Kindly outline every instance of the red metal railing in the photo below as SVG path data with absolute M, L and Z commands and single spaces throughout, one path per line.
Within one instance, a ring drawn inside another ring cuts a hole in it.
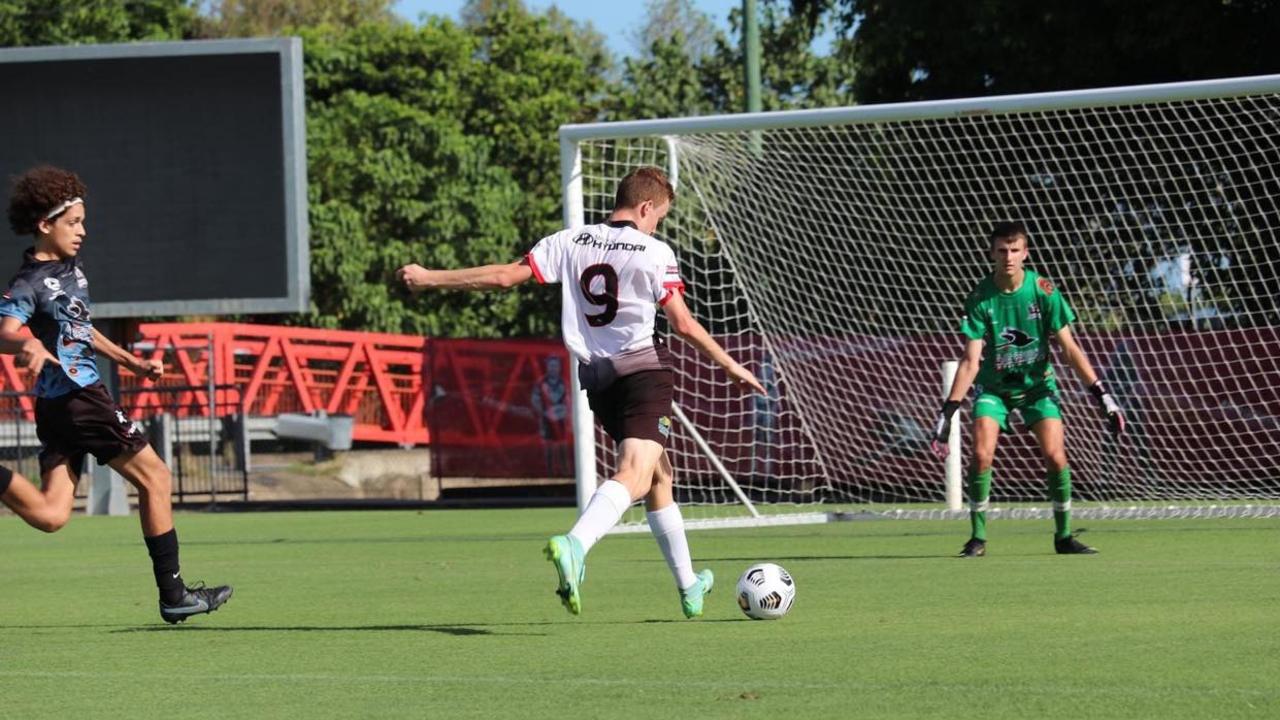
M 156 382 L 122 374 L 121 386 L 143 390 L 156 386 L 205 387 L 209 381 L 209 360 L 213 358 L 215 385 L 239 385 L 244 390 L 238 407 L 215 395 L 221 415 L 239 410 L 250 416 L 272 416 L 280 413 L 323 411 L 354 416 L 354 440 L 409 444 L 427 444 L 430 439 L 424 420 L 423 370 L 426 339 L 415 336 L 230 323 L 146 323 L 138 326 L 140 337 L 133 350 L 143 357 L 164 359 L 166 374 Z M 0 356 L 0 390 L 23 392 L 30 379 L 14 366 L 10 355 Z M 178 400 L 178 405 L 207 408 L 207 392 L 190 389 Z M 139 392 L 134 408 L 160 407 L 159 394 Z M 33 419 L 34 405 L 29 397 L 17 398 L 26 419 Z

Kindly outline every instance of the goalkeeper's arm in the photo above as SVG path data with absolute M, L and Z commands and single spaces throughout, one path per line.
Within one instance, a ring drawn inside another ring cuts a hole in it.
M 1076 342 L 1068 326 L 1064 326 L 1057 333 L 1056 337 L 1063 350 L 1064 357 L 1082 382 L 1089 390 L 1101 414 L 1106 420 L 1113 435 L 1118 435 L 1124 432 L 1125 421 L 1119 405 L 1106 389 L 1083 351 Z
M 984 344 L 982 340 L 971 340 L 967 343 L 964 357 L 960 360 L 953 383 L 941 410 L 935 418 L 931 447 L 934 453 L 940 458 L 945 459 L 949 453 L 948 441 L 952 421 L 964 398 L 971 388 L 980 368 Z

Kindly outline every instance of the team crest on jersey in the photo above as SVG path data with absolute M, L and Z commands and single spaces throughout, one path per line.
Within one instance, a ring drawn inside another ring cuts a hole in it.
M 1038 285 L 1041 291 L 1048 295 L 1052 295 L 1055 289 L 1053 283 L 1046 278 L 1042 277 L 1038 279 Z
M 999 336 L 1004 342 L 996 344 L 996 350 L 1008 347 L 1024 348 L 1035 343 L 1035 339 L 1018 328 L 1006 327 L 1001 332 Z
M 1040 308 L 1038 303 L 1033 302 L 1028 305 L 1027 310 L 1027 315 L 1028 319 L 1038 319 L 1041 317 Z
M 87 288 L 88 285 L 87 278 L 83 272 L 79 267 L 76 267 L 74 271 L 78 287 L 83 288 Z
M 671 431 L 671 419 L 667 416 L 658 417 L 658 422 L 657 424 L 659 433 L 665 438 L 669 438 Z
M 74 318 L 88 321 L 90 312 L 87 304 L 79 298 L 68 296 L 67 313 Z

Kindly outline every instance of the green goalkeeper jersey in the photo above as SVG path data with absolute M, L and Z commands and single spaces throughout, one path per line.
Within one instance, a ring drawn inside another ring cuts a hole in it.
M 987 392 L 1010 397 L 1021 396 L 1035 390 L 1047 389 L 1056 392 L 1049 341 L 1062 328 L 1076 319 L 1062 295 L 1049 280 L 1027 269 L 1021 286 L 1012 292 L 1004 292 L 997 287 L 991 275 L 984 278 L 966 300 L 961 330 L 968 339 L 985 341 L 981 365 L 976 380 L 979 393 Z

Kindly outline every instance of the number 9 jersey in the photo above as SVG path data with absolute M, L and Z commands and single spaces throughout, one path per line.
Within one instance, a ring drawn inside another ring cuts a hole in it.
M 562 329 L 565 346 L 580 362 L 587 363 L 596 358 L 614 357 L 631 350 L 652 346 L 656 308 L 684 290 L 675 254 L 666 243 L 639 231 L 631 222 L 613 222 L 566 229 L 540 240 L 525 258 L 540 284 L 562 283 Z

